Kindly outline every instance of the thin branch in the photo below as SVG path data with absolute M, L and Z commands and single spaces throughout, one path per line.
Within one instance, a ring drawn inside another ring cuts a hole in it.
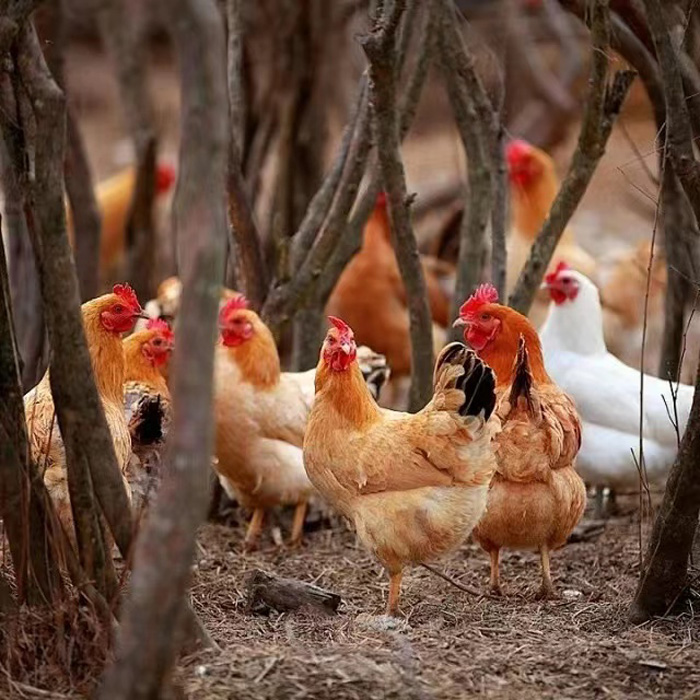
M 361 44 L 369 60 L 371 102 L 373 117 L 373 127 L 384 188 L 387 195 L 392 232 L 392 241 L 407 294 L 410 321 L 412 377 L 408 409 L 414 411 L 423 407 L 431 397 L 433 354 L 432 341 L 432 325 L 425 282 L 419 256 L 416 238 L 412 228 L 409 214 L 404 170 L 400 155 L 400 126 L 396 107 L 397 91 L 396 33 L 405 8 L 405 0 L 395 0 L 393 7 L 376 22 L 371 33 L 361 39 Z
M 227 146 L 229 142 L 223 36 L 220 14 L 213 0 L 169 0 L 162 4 L 179 56 L 183 102 L 181 164 L 174 206 L 174 219 L 178 248 L 178 261 L 183 283 L 182 306 L 178 321 L 173 371 L 173 424 L 169 433 L 165 476 L 136 549 L 130 594 L 125 604 L 115 663 L 106 674 L 98 697 L 113 700 L 158 697 L 174 663 L 180 641 L 179 631 L 195 548 L 196 532 L 206 513 L 213 436 L 211 414 L 215 328 L 222 279 L 226 233 L 226 217 L 224 201 Z
M 615 119 L 619 112 L 636 73 L 632 71 L 619 71 L 615 75 L 611 86 L 607 86 L 608 56 L 610 31 L 607 2 L 598 0 L 591 9 L 591 28 L 593 55 L 591 68 L 590 89 L 578 142 L 569 170 L 540 233 L 532 248 L 527 262 L 509 299 L 509 305 L 526 315 L 532 303 L 564 229 L 584 194 L 603 153 Z
M 457 29 L 452 0 L 442 0 L 441 5 L 441 40 L 439 44 L 443 75 L 458 128 L 467 155 L 468 167 L 468 192 L 461 224 L 456 288 L 453 303 L 453 317 L 462 302 L 480 282 L 486 255 L 486 230 L 492 209 L 492 177 L 490 151 L 494 141 L 492 129 L 493 113 L 481 81 L 474 69 L 474 58 L 463 43 Z M 478 110 L 474 89 L 481 93 L 482 109 Z

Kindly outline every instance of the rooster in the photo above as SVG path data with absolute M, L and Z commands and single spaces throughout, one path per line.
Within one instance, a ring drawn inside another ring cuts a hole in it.
M 498 467 L 490 488 L 487 511 L 474 530 L 474 537 L 491 558 L 491 590 L 500 595 L 499 560 L 501 548 L 538 549 L 541 557 L 542 585 L 538 595 L 545 598 L 555 595 L 550 573 L 550 551 L 563 545 L 585 510 L 586 494 L 584 482 L 574 469 L 574 461 L 581 444 L 581 424 L 572 400 L 552 380 L 545 369 L 540 342 L 536 331 L 526 317 L 498 303 L 498 293 L 492 285 L 483 284 L 462 306 L 455 324 L 465 326 L 464 339 L 497 374 L 497 414 L 502 423 L 502 431 L 496 438 Z
M 119 467 L 124 475 L 131 451 L 131 440 L 123 407 L 123 386 L 126 374 L 125 359 L 121 336 L 132 329 L 136 320 L 143 313 L 135 293 L 128 285 L 114 285 L 113 292 L 84 303 L 81 308 L 84 328 L 96 384 L 111 434 Z M 50 367 L 37 386 L 25 395 L 24 399 L 28 433 L 32 455 L 42 471 L 46 487 L 54 502 L 59 518 L 69 532 L 72 519 L 67 479 L 65 450 L 56 418 L 49 378 Z M 130 489 L 124 476 L 128 494 Z
M 130 166 L 96 185 L 95 194 L 101 218 L 100 268 L 104 274 L 112 271 L 119 262 L 124 250 L 126 229 L 136 183 L 136 170 L 134 166 Z M 169 192 L 175 181 L 175 171 L 172 166 L 165 164 L 158 164 L 156 168 L 156 179 L 155 188 L 156 196 L 162 196 Z M 73 220 L 70 206 L 67 206 L 67 224 L 70 238 L 74 240 Z
M 507 287 L 510 292 L 515 285 L 530 253 L 531 248 L 547 217 L 559 189 L 559 182 L 552 159 L 548 154 L 523 140 L 513 140 L 507 145 L 506 156 L 510 185 L 512 213 L 512 223 L 507 244 Z M 596 262 L 589 254 L 577 245 L 572 229 L 566 228 L 555 251 L 550 268 L 554 268 L 559 259 L 567 259 L 577 269 L 591 277 L 596 274 Z M 547 294 L 541 294 L 534 303 L 529 316 L 535 326 L 539 327 L 546 316 L 548 303 Z
M 325 338 L 316 372 L 316 395 L 304 440 L 304 461 L 309 478 L 324 498 L 352 522 L 362 543 L 376 556 L 391 576 L 387 615 L 397 615 L 403 569 L 409 564 L 423 563 L 447 553 L 464 541 L 484 511 L 489 483 L 496 467 L 491 439 L 498 429 L 498 420 L 491 417 L 495 402 L 495 377 L 490 368 L 460 343 L 452 343 L 442 350 L 435 366 L 433 399 L 417 415 L 380 409 L 368 393 L 356 360 L 356 348 L 353 331 L 341 320 L 330 316 L 332 327 Z
M 632 454 L 639 449 L 640 407 L 640 372 L 624 364 L 608 352 L 603 335 L 602 311 L 597 288 L 590 280 L 562 262 L 555 271 L 546 276 L 545 283 L 553 302 L 541 333 L 544 356 L 552 376 L 575 400 L 583 422 L 582 444 L 577 463 L 579 470 L 587 483 L 593 486 L 615 489 L 639 487 L 639 473 Z M 680 384 L 672 388 L 676 396 L 674 403 L 671 386 L 668 382 L 646 374 L 644 378 L 643 450 L 645 470 L 650 483 L 663 483 L 675 458 L 679 442 L 687 423 L 694 392 L 694 386 Z M 602 498 L 596 500 L 596 516 L 602 516 Z
M 173 347 L 174 334 L 165 320 L 148 320 L 146 329 L 134 333 L 123 341 L 126 363 L 126 374 L 124 386 L 124 409 L 132 441 L 133 457 L 130 461 L 127 477 L 131 488 L 134 506 L 137 511 L 146 506 L 154 487 L 160 464 L 160 451 L 171 420 L 170 394 L 164 377 L 160 370 L 168 363 Z
M 216 350 L 215 365 L 215 406 L 217 470 L 224 491 L 254 512 L 245 539 L 245 548 L 253 548 L 261 530 L 265 510 L 278 505 L 292 505 L 296 506 L 291 536 L 291 544 L 300 543 L 308 501 L 314 492 L 304 470 L 301 446 L 308 417 L 314 397 L 314 370 L 296 373 L 281 371 L 279 355 L 271 332 L 256 313 L 250 309 L 244 296 L 239 294 L 227 301 L 218 315 L 221 341 Z M 378 381 L 389 374 L 382 357 L 365 348 L 368 381 Z
M 392 371 L 393 380 L 403 384 L 410 376 L 411 367 L 409 314 L 405 289 L 391 240 L 391 231 L 385 194 L 380 192 L 374 210 L 364 229 L 362 247 L 344 270 L 330 298 L 326 309 L 327 313 L 344 318 L 356 330 L 358 343 L 367 345 L 385 356 Z M 434 350 L 436 355 L 445 343 L 445 328 L 449 322 L 449 299 L 443 288 L 444 267 L 448 264 L 428 258 L 422 258 L 430 308 L 433 319 Z M 402 401 L 396 396 L 390 403 L 398 405 Z M 402 391 L 394 385 L 396 392 Z

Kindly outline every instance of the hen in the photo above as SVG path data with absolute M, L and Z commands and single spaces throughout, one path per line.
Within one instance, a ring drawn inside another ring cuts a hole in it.
M 502 423 L 502 431 L 496 438 L 498 467 L 490 487 L 487 511 L 474 530 L 475 538 L 491 559 L 491 587 L 494 593 L 500 593 L 499 560 L 501 548 L 538 549 L 541 557 L 542 585 L 539 595 L 546 597 L 554 595 L 550 572 L 550 551 L 563 545 L 585 510 L 586 495 L 584 482 L 574 469 L 574 461 L 581 444 L 581 424 L 572 400 L 552 380 L 545 369 L 539 337 L 527 318 L 507 307 L 498 304 L 498 295 L 493 285 L 481 285 L 462 306 L 455 324 L 465 326 L 465 340 L 496 373 L 497 414 Z
M 324 341 L 316 374 L 316 396 L 304 439 L 304 461 L 309 477 L 322 496 L 352 522 L 362 543 L 376 556 L 391 576 L 387 614 L 397 614 L 403 568 L 408 564 L 425 562 L 451 551 L 465 539 L 484 511 L 489 482 L 496 467 L 491 439 L 498 429 L 498 421 L 491 417 L 495 401 L 493 371 L 460 343 L 451 343 L 439 354 L 434 373 L 434 396 L 424 409 L 415 415 L 380 409 L 371 399 L 356 362 L 356 347 L 352 330 L 341 320 L 330 316 L 332 326 Z
M 124 250 L 127 224 L 136 181 L 136 169 L 131 165 L 109 178 L 97 184 L 95 194 L 102 221 L 100 244 L 100 268 L 103 273 L 110 274 L 119 263 Z M 159 164 L 156 169 L 156 179 L 155 188 L 156 196 L 164 195 L 170 190 L 175 180 L 175 172 L 171 165 Z M 74 240 L 73 220 L 70 206 L 66 207 L 69 236 Z
M 511 196 L 512 222 L 507 245 L 507 288 L 511 292 L 529 256 L 531 247 L 548 215 L 559 189 L 559 182 L 552 158 L 543 151 L 522 140 L 513 140 L 507 145 L 506 152 Z M 549 268 L 553 269 L 559 259 L 567 259 L 573 267 L 592 277 L 596 272 L 596 262 L 589 254 L 577 245 L 572 229 L 566 228 L 554 254 Z M 547 294 L 540 294 L 533 304 L 529 316 L 535 326 L 539 327 L 546 316 L 548 304 Z
M 217 470 L 222 485 L 229 496 L 234 497 L 244 506 L 253 510 L 253 515 L 246 537 L 246 547 L 252 547 L 260 533 L 265 509 L 286 504 L 296 506 L 291 538 L 293 544 L 301 540 L 307 503 L 314 491 L 304 469 L 301 448 L 307 421 L 314 397 L 314 369 L 301 373 L 282 372 L 278 352 L 271 332 L 255 312 L 250 310 L 243 295 L 237 295 L 225 304 L 219 315 L 221 341 L 216 350 L 215 365 L 215 406 Z M 365 348 L 367 378 L 377 382 L 389 375 L 383 358 Z
M 410 376 L 411 366 L 410 343 L 410 324 L 405 289 L 391 241 L 391 232 L 385 195 L 380 193 L 375 208 L 364 230 L 362 247 L 344 270 L 330 298 L 326 309 L 327 313 L 344 318 L 356 331 L 358 343 L 365 344 L 385 356 L 392 371 L 393 380 L 401 382 Z M 446 263 L 422 258 L 433 324 L 434 347 L 436 355 L 445 342 L 445 328 L 449 322 L 449 300 L 441 281 Z M 397 395 L 391 405 L 402 403 Z
M 127 285 L 115 285 L 113 292 L 84 303 L 81 308 L 84 327 L 95 379 L 113 441 L 119 467 L 125 473 L 131 451 L 131 441 L 123 406 L 123 386 L 126 374 L 125 359 L 121 335 L 132 329 L 137 318 L 143 313 L 133 290 Z M 65 449 L 56 418 L 49 377 L 50 367 L 39 384 L 24 396 L 27 426 L 32 455 L 43 472 L 43 477 L 48 491 L 54 501 L 59 518 L 69 532 L 72 518 L 67 479 Z
M 131 488 L 134 508 L 138 511 L 146 506 L 157 482 L 161 458 L 160 451 L 171 420 L 170 393 L 160 369 L 168 363 L 173 347 L 174 334 L 167 323 L 161 320 L 149 320 L 146 329 L 134 333 L 123 341 L 126 363 L 126 374 L 124 386 L 124 409 L 132 441 L 133 455 L 126 475 Z
M 549 314 L 540 334 L 546 363 L 554 380 L 574 398 L 583 422 L 582 445 L 576 464 L 587 484 L 616 489 L 639 487 L 639 474 L 633 456 L 639 449 L 640 407 L 640 372 L 626 365 L 607 351 L 602 329 L 602 312 L 597 288 L 588 278 L 561 263 L 555 271 L 547 276 L 545 284 L 552 298 Z M 644 461 L 649 482 L 663 482 L 674 460 L 689 414 L 695 387 L 678 384 L 675 409 L 669 382 L 645 374 L 644 379 L 643 447 Z M 678 433 L 670 417 L 677 416 Z

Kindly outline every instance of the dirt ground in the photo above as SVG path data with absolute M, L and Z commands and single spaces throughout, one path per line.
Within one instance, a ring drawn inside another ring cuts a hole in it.
M 405 620 L 392 624 L 382 615 L 389 579 L 348 530 L 319 530 L 308 535 L 301 550 L 275 549 L 270 541 L 260 552 L 241 555 L 243 529 L 209 525 L 202 531 L 192 593 L 193 602 L 221 650 L 201 652 L 187 659 L 180 679 L 191 699 L 235 698 L 239 699 L 306 698 L 322 699 L 417 698 L 687 698 L 700 697 L 700 628 L 691 604 L 683 614 L 635 628 L 625 618 L 638 576 L 638 519 L 631 515 L 611 520 L 598 539 L 566 546 L 553 557 L 554 582 L 563 598 L 549 602 L 534 600 L 540 577 L 536 554 L 507 552 L 502 563 L 503 598 L 472 597 L 424 569 L 411 569 L 404 578 L 402 604 Z M 343 596 L 338 615 L 326 616 L 313 612 L 263 616 L 247 612 L 245 601 L 246 579 L 254 568 L 316 584 Z M 461 583 L 485 592 L 488 579 L 488 559 L 477 546 L 469 543 L 439 567 Z

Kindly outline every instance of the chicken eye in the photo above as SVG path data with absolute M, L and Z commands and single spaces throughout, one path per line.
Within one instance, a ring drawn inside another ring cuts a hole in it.
M 330 345 L 332 345 L 336 343 L 336 339 L 335 338 L 331 336 L 328 340 Z
M 486 313 L 482 313 L 481 316 L 481 320 L 483 321 L 487 321 L 491 319 L 490 314 Z
M 113 311 L 117 314 L 121 314 L 124 310 L 124 308 L 122 305 L 118 304 L 113 307 Z
M 155 346 L 159 346 L 162 345 L 162 340 L 158 338 L 154 339 L 153 343 Z
M 563 284 L 566 286 L 570 285 L 572 281 L 572 279 L 567 277 L 562 280 Z

